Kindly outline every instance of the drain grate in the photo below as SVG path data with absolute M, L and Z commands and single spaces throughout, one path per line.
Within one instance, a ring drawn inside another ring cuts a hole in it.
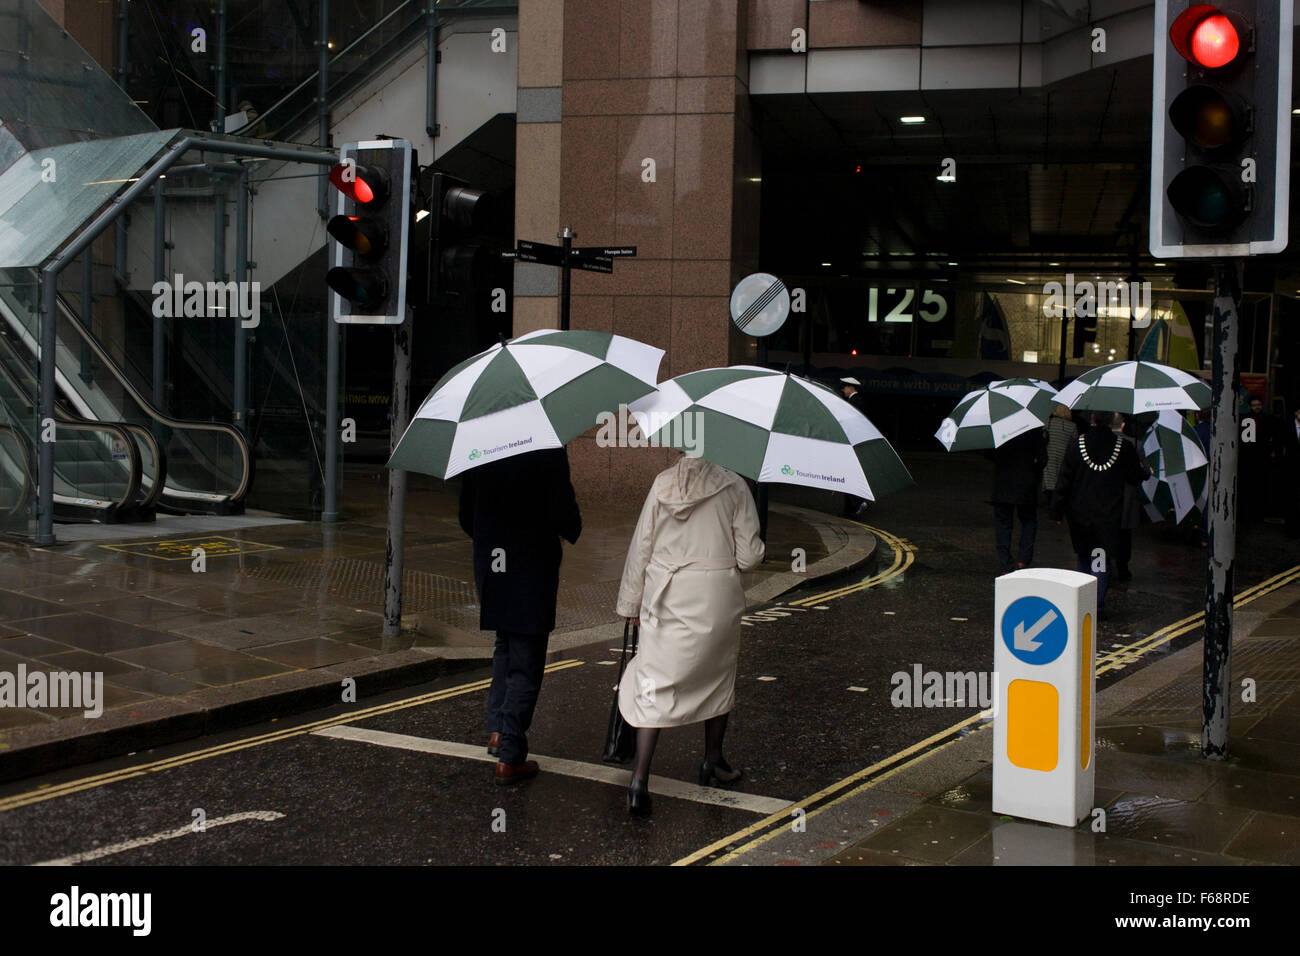
M 354 602 L 382 604 L 385 568 L 381 563 L 348 558 L 269 563 L 249 568 L 245 572 L 248 576 L 287 587 L 323 592 Z M 473 619 L 477 628 L 477 597 L 473 584 L 426 571 L 406 570 L 403 576 L 403 611 L 428 610 L 440 607 L 459 606 L 473 608 Z

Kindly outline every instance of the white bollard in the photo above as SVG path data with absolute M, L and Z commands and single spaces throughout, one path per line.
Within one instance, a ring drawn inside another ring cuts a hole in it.
M 995 583 L 995 667 L 997 690 L 994 726 L 993 812 L 1072 827 L 1089 815 L 1094 803 L 1095 633 L 1097 581 L 1092 575 L 1056 569 L 1026 569 L 998 577 Z

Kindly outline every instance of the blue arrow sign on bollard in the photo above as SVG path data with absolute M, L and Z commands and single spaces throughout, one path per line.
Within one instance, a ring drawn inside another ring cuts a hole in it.
M 1064 615 L 1048 600 L 1035 596 L 1025 596 L 1011 603 L 1004 613 L 1000 627 L 1002 638 L 1007 647 L 1016 658 L 1030 665 L 1046 665 L 1057 659 L 1064 650 L 1068 639 L 1068 628 Z

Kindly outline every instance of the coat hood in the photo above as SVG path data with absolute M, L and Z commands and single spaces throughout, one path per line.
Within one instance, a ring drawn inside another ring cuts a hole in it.
M 737 478 L 733 473 L 701 458 L 683 455 L 675 465 L 661 473 L 656 479 L 653 490 L 656 497 L 673 516 L 679 519 L 686 519 L 699 503 L 710 498 L 731 484 Z

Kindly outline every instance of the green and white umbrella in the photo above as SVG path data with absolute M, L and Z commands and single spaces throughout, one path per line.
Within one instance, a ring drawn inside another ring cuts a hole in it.
M 1045 425 L 1056 403 L 1056 390 L 1044 381 L 1027 378 L 1015 378 L 993 382 L 964 396 L 934 434 L 949 452 L 997 448 L 1007 441 Z
M 1193 507 L 1204 508 L 1208 495 L 1208 459 L 1193 427 L 1181 413 L 1163 410 L 1143 440 L 1142 451 L 1154 474 L 1141 485 L 1147 502 L 1144 508 L 1153 521 L 1164 521 L 1172 512 L 1175 523 L 1181 522 Z
M 652 393 L 664 351 L 622 336 L 602 332 L 538 330 L 496 345 L 460 363 L 445 374 L 419 408 L 393 452 L 387 466 L 448 478 L 476 466 L 535 450 L 561 447 L 597 424 L 598 415 Z
M 661 382 L 657 391 L 628 407 L 644 434 L 654 442 L 685 450 L 756 481 L 792 484 L 839 491 L 870 500 L 913 483 L 903 463 L 879 430 L 861 413 L 834 390 L 802 377 L 755 366 L 704 369 Z
M 1129 415 L 1166 410 L 1195 410 L 1209 407 L 1212 392 L 1207 384 L 1187 372 L 1157 363 L 1142 361 L 1123 361 L 1088 370 L 1060 391 L 1056 400 L 1072 409 L 1120 412 Z

